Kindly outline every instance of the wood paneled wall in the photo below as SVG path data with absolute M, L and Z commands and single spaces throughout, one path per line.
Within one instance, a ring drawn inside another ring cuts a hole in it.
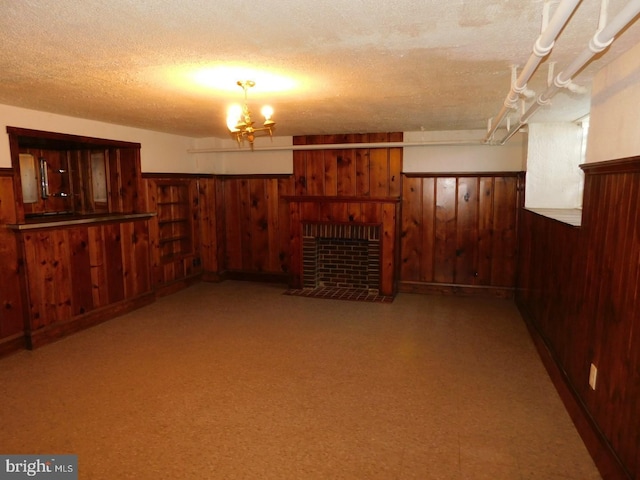
M 206 176 L 198 178 L 198 198 L 199 220 L 198 224 L 200 243 L 200 255 L 204 277 L 209 280 L 218 279 L 218 274 L 222 269 L 225 251 L 224 232 L 224 220 L 223 183 L 211 176 Z
M 224 247 L 224 255 L 218 254 L 221 271 L 261 275 L 274 275 L 284 280 L 290 269 L 290 253 L 289 217 L 288 206 L 284 198 L 293 192 L 293 177 L 288 175 L 256 175 L 252 176 L 217 176 L 217 195 L 216 199 L 218 223 L 223 226 L 221 242 Z
M 517 237 L 518 213 L 524 198 L 524 173 L 492 173 L 488 174 L 438 175 L 432 174 L 405 174 L 403 179 L 400 289 L 404 291 L 434 291 L 466 293 L 477 291 L 503 296 L 511 296 L 515 281 L 517 258 Z
M 403 133 L 393 133 L 334 135 L 323 135 L 294 137 L 294 145 L 342 144 L 353 143 L 353 148 L 343 149 L 311 150 L 296 150 L 293 155 L 295 182 L 295 196 L 361 197 L 398 198 L 401 194 L 402 148 L 358 148 L 357 144 L 368 142 L 374 143 L 403 141 Z
M 1 301 L 0 308 L 0 356 L 5 353 L 25 346 L 24 330 L 25 324 L 22 293 L 17 239 L 15 233 L 7 228 L 6 225 L 15 223 L 17 216 L 15 208 L 13 178 L 13 172 L 10 168 L 6 170 L 0 170 L 0 297 Z
M 577 228 L 525 211 L 520 232 L 521 255 L 516 299 L 523 314 L 549 350 L 555 373 L 565 382 L 570 393 L 565 400 L 589 448 L 605 478 L 640 478 L 640 324 L 640 214 L 637 207 L 640 196 L 640 157 L 627 160 L 584 165 L 585 179 L 582 228 Z M 588 386 L 589 370 L 592 363 L 599 369 L 595 391 Z

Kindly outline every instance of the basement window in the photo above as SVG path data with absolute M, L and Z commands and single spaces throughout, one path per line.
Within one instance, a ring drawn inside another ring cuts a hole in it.
M 533 212 L 573 226 L 580 226 L 582 218 L 582 203 L 584 175 L 579 166 L 585 161 L 586 143 L 589 125 L 588 116 L 575 122 L 555 123 L 535 123 L 529 124 L 525 208 Z

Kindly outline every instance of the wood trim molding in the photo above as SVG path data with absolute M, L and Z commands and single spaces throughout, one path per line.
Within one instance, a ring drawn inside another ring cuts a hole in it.
M 400 203 L 402 198 L 396 197 L 361 197 L 339 196 L 307 195 L 287 195 L 280 197 L 290 202 L 309 203 L 383 203 Z
M 212 174 L 186 173 L 168 173 L 146 172 L 142 172 L 142 179 L 151 179 L 155 180 L 166 179 L 191 179 L 208 178 L 212 178 L 215 176 Z
M 487 285 L 473 285 L 451 284 L 428 282 L 400 281 L 398 285 L 398 291 L 402 293 L 408 293 L 434 295 L 478 296 L 485 297 L 490 297 L 506 299 L 512 299 L 514 296 L 514 287 L 499 287 Z
M 31 350 L 90 327 L 150 304 L 155 301 L 155 293 L 152 291 L 131 299 L 119 302 L 104 307 L 72 318 L 64 322 L 51 325 L 31 332 L 27 331 L 26 336 L 27 348 Z
M 3 167 L 1 168 L 0 169 L 0 177 L 13 177 L 14 172 L 13 168 L 9 167 Z
M 518 177 L 527 173 L 523 171 L 494 171 L 492 172 L 403 172 L 403 176 L 410 178 L 427 178 L 450 177 Z
M 7 126 L 6 130 L 8 134 L 25 139 L 33 139 L 34 142 L 41 142 L 48 148 L 54 148 L 57 143 L 61 144 L 63 149 L 67 149 L 69 144 L 75 144 L 76 147 L 89 148 L 89 146 L 102 147 L 129 148 L 141 149 L 141 144 L 139 143 L 90 137 L 36 130 Z
M 27 340 L 23 332 L 18 334 L 10 337 L 4 338 L 0 340 L 0 358 L 7 356 L 22 350 L 26 349 L 27 345 Z
M 257 282 L 271 283 L 287 285 L 290 283 L 290 275 L 286 273 L 256 272 L 250 272 L 230 270 L 223 273 L 222 279 L 225 280 L 250 281 Z
M 286 179 L 290 178 L 294 174 L 216 174 L 212 177 L 222 180 L 222 181 L 227 180 L 258 179 Z
M 640 172 L 640 156 L 635 156 L 621 159 L 582 164 L 580 167 L 586 174 L 593 175 L 598 175 L 622 173 L 636 173 Z

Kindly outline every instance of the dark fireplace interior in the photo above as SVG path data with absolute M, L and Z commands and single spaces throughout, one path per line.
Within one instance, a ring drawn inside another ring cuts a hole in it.
M 313 223 L 305 223 L 303 227 L 303 288 L 310 289 L 321 287 L 337 289 L 359 290 L 374 294 L 378 294 L 380 281 L 380 225 L 329 224 Z

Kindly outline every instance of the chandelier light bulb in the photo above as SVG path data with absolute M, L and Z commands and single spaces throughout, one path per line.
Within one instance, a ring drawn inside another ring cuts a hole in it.
M 232 132 L 236 132 L 240 130 L 237 127 L 240 122 L 242 114 L 242 108 L 239 104 L 234 104 L 229 107 L 227 113 L 227 128 Z
M 265 119 L 265 121 L 270 121 L 273 114 L 273 109 L 271 106 L 267 105 L 266 105 L 262 107 L 261 112 Z

